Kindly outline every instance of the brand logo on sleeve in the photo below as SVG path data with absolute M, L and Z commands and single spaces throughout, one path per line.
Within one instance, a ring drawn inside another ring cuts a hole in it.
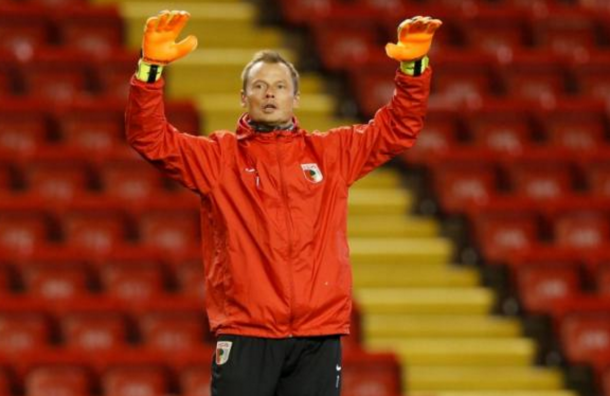
M 322 181 L 323 180 L 323 176 L 317 164 L 313 163 L 308 163 L 310 164 L 301 164 L 301 167 L 307 180 L 313 183 L 318 183 Z
M 216 351 L 216 355 L 215 357 L 217 366 L 218 365 L 222 365 L 226 363 L 228 361 L 232 345 L 232 342 L 224 341 L 219 341 L 218 343 L 217 341 Z

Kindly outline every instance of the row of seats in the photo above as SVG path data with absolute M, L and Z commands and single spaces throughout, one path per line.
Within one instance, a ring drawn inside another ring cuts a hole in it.
M 119 100 L 102 100 L 101 98 L 60 104 L 49 99 L 0 99 L 0 152 L 4 161 L 20 161 L 26 158 L 30 161 L 35 157 L 43 158 L 48 157 L 50 161 L 55 161 L 59 158 L 66 160 L 70 159 L 72 154 L 77 158 L 90 161 L 100 156 L 107 157 L 113 153 L 119 158 L 134 158 L 137 154 L 126 145 L 124 124 L 125 104 Z M 181 131 L 196 134 L 200 129 L 201 121 L 196 108 L 192 103 L 183 101 L 168 101 L 165 108 L 169 121 Z M 121 82 L 126 90 L 129 86 L 127 78 Z M 53 152 L 62 152 L 60 157 L 53 157 Z
M 24 261 L 19 265 L 0 264 L 0 294 L 7 298 L 11 296 L 29 296 L 55 301 L 85 298 L 114 298 L 129 303 L 136 302 L 140 303 L 167 295 L 177 295 L 201 300 L 203 296 L 204 278 L 202 263 L 194 263 L 190 265 L 182 265 L 172 269 L 160 266 L 158 262 L 116 262 L 102 261 L 95 266 L 72 261 L 40 261 Z
M 169 394 L 180 394 L 186 396 L 205 396 L 210 395 L 211 361 L 214 351 L 209 346 L 179 353 L 160 353 L 156 351 L 139 348 L 119 350 L 108 353 L 98 353 L 96 359 L 91 359 L 90 353 L 64 349 L 41 350 L 31 354 L 21 354 L 19 366 L 6 370 L 2 368 L 6 364 L 13 358 L 9 356 L 0 359 L 0 393 L 4 395 L 18 394 L 28 396 L 48 396 L 61 394 L 67 396 L 86 396 L 96 394 L 118 396 L 159 396 Z M 342 368 L 342 393 L 348 396 L 398 396 L 400 374 L 398 364 L 393 355 L 358 351 L 351 351 L 344 354 Z
M 554 107 L 558 101 L 571 102 L 584 99 L 605 101 L 610 98 L 610 78 L 606 72 L 610 66 L 610 57 L 605 53 L 599 52 L 572 62 L 566 58 L 541 51 L 514 52 L 507 60 L 500 60 L 475 51 L 443 51 L 432 56 L 432 66 L 435 72 L 432 87 L 430 105 L 431 109 L 463 107 L 476 110 L 490 103 L 502 102 L 510 104 L 521 104 L 527 102 L 534 106 Z M 324 48 L 329 52 L 329 62 L 335 62 L 348 72 L 349 79 L 363 115 L 370 116 L 391 98 L 394 86 L 392 79 L 388 79 L 396 68 L 396 64 L 384 56 L 380 46 L 374 50 L 374 59 L 368 59 L 358 54 L 346 55 L 349 59 L 340 59 L 340 52 L 333 47 L 333 41 L 325 40 Z M 358 47 L 347 47 L 347 51 Z M 342 45 L 343 39 L 336 42 Z
M 184 190 L 178 188 L 178 183 L 172 183 L 152 166 L 138 157 L 131 160 L 109 161 L 97 166 L 85 161 L 72 161 L 68 160 L 62 163 L 46 161 L 32 161 L 21 167 L 15 166 L 0 168 L 0 188 L 6 189 L 4 193 L 0 194 L 6 201 L 15 200 L 44 198 L 51 200 L 72 202 L 81 197 L 88 195 L 128 201 L 143 199 L 165 198 L 168 194 L 178 198 L 191 201 L 196 204 L 195 196 L 182 197 Z M 11 202 L 5 202 L 6 206 Z
M 131 315 L 115 310 L 107 312 L 94 311 L 74 313 L 68 313 L 57 318 L 50 318 L 45 315 L 31 312 L 14 314 L 0 314 L 0 354 L 25 353 L 54 346 L 96 353 L 138 347 L 148 348 L 169 352 L 176 352 L 213 345 L 213 339 L 207 326 L 207 319 L 202 312 L 194 311 L 144 312 Z
M 552 215 L 544 222 L 537 212 L 511 211 L 501 209 L 496 211 L 482 211 L 471 215 L 469 219 L 472 225 L 472 234 L 485 260 L 492 263 L 505 263 L 513 256 L 528 251 L 533 251 L 545 249 L 554 250 L 560 254 L 573 251 L 578 252 L 585 259 L 597 259 L 610 238 L 610 225 L 608 221 L 608 212 L 597 212 L 585 209 L 566 213 L 559 212 Z M 542 224 L 549 224 L 544 228 Z
M 136 212 L 129 210 L 132 206 L 111 210 L 96 208 L 65 209 L 53 214 L 51 209 L 26 208 L 21 212 L 10 211 L 0 213 L 0 244 L 3 254 L 27 255 L 37 250 L 60 248 L 86 249 L 92 254 L 102 255 L 117 249 L 134 249 L 147 247 L 167 252 L 196 251 L 199 244 L 199 214 L 197 210 L 189 209 L 172 209 L 166 202 L 165 207 Z M 44 203 L 43 199 L 33 202 Z M 81 204 L 87 206 L 86 202 Z
M 38 48 L 50 46 L 65 47 L 75 51 L 81 58 L 100 58 L 108 55 L 121 45 L 123 41 L 123 24 L 117 9 L 113 6 L 107 7 L 91 7 L 84 4 L 67 8 L 50 8 L 43 2 L 22 2 L 0 2 L 0 33 L 4 39 L 0 44 L 0 48 L 11 53 L 21 61 L 31 61 Z
M 451 161 L 452 156 L 461 161 L 472 156 L 474 150 L 478 151 L 475 156 L 482 159 L 513 158 L 521 156 L 539 156 L 543 159 L 551 158 L 549 151 L 565 150 L 570 153 L 561 153 L 557 158 L 566 161 L 577 159 L 574 154 L 590 154 L 597 150 L 607 148 L 608 144 L 607 127 L 610 123 L 604 104 L 595 100 L 577 101 L 560 101 L 549 107 L 537 106 L 528 103 L 513 101 L 490 101 L 479 108 L 457 113 L 455 109 L 439 108 L 431 110 L 415 147 L 404 154 L 403 158 L 410 163 L 419 164 L 431 164 Z
M 444 212 L 452 214 L 470 212 L 477 210 L 497 210 L 502 209 L 515 211 L 519 209 L 533 211 L 537 211 L 542 214 L 555 214 L 559 208 L 566 210 L 603 210 L 610 206 L 609 186 L 610 180 L 610 167 L 608 163 L 597 163 L 593 160 L 584 163 L 529 161 L 514 160 L 500 165 L 484 161 L 474 161 L 470 163 L 451 161 L 431 168 L 430 186 L 441 203 Z
M 71 49 L 62 50 L 45 48 L 33 54 L 31 59 L 24 63 L 10 56 L 4 57 L 5 61 L 0 69 L 0 97 L 29 97 L 45 99 L 53 103 L 72 102 L 89 99 L 103 100 L 106 96 L 124 104 L 128 93 L 129 81 L 135 70 L 138 58 L 138 54 L 132 51 L 126 52 L 122 50 L 113 52 L 101 59 L 85 56 Z

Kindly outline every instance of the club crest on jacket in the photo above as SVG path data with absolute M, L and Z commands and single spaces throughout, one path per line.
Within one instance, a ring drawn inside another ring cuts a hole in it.
M 215 358 L 217 366 L 218 365 L 222 365 L 226 363 L 228 361 L 232 345 L 232 342 L 222 341 L 218 341 L 220 342 L 217 342 Z
M 308 180 L 313 183 L 318 183 L 322 181 L 323 180 L 323 176 L 317 164 L 313 163 L 308 163 L 310 164 L 301 164 L 302 169 L 307 180 Z

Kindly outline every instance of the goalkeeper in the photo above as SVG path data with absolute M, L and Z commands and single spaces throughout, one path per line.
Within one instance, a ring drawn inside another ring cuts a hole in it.
M 191 36 L 176 44 L 176 40 L 189 18 L 188 12 L 164 11 L 146 21 L 141 59 L 133 79 L 126 114 L 126 133 L 129 144 L 147 160 L 200 196 L 203 257 L 205 276 L 205 305 L 211 328 L 217 337 L 216 352 L 212 367 L 212 396 L 336 396 L 340 394 L 342 366 L 340 336 L 349 334 L 352 282 L 346 231 L 349 187 L 356 181 L 413 145 L 423 125 L 432 73 L 426 55 L 440 21 L 425 16 L 405 20 L 398 28 L 398 43 L 386 45 L 386 54 L 400 63 L 395 78 L 396 89 L 391 101 L 379 110 L 368 124 L 341 127 L 324 132 L 306 133 L 293 113 L 299 102 L 299 75 L 292 64 L 273 51 L 258 52 L 242 72 L 241 106 L 245 109 L 234 132 L 216 131 L 207 137 L 184 134 L 167 122 L 164 110 L 162 69 L 169 64 L 187 55 L 197 47 L 197 39 Z

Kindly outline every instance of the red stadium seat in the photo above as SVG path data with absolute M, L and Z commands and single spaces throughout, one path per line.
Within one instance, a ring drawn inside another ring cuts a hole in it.
M 8 314 L 4 313 L 0 315 L 0 351 L 3 353 L 20 353 L 37 350 L 47 345 L 49 341 L 50 333 L 49 325 L 43 316 L 31 313 Z
M 482 213 L 474 217 L 474 225 L 476 234 L 476 238 L 481 245 L 481 249 L 484 257 L 492 262 L 502 262 L 509 258 L 511 254 L 525 251 L 536 246 L 539 242 L 538 238 L 539 228 L 537 217 L 529 213 L 523 212 L 512 213 L 513 212 L 494 212 Z
M 568 196 L 572 191 L 572 177 L 570 168 L 565 164 L 561 163 L 557 164 L 546 162 L 537 162 L 533 163 L 522 163 L 516 164 L 509 169 L 510 176 L 514 190 L 518 195 L 535 200 L 548 200 L 559 199 Z
M 179 379 L 180 383 L 181 393 L 184 396 L 211 396 L 211 371 L 210 366 L 196 366 L 194 367 L 190 367 L 182 371 Z
M 202 346 L 206 340 L 208 335 L 205 316 L 203 312 L 190 312 L 152 313 L 140 318 L 140 326 L 143 339 L 147 347 L 155 349 L 174 352 L 191 350 Z
M 435 75 L 433 79 L 432 94 L 439 95 L 448 98 L 452 101 L 471 101 L 480 102 L 482 98 L 494 93 L 494 81 L 492 75 L 492 58 L 473 53 L 466 57 L 460 52 L 451 53 L 439 54 L 435 59 L 434 65 Z
M 400 378 L 399 365 L 392 355 L 373 354 L 352 352 L 344 355 L 343 361 L 342 382 L 342 392 L 347 395 L 358 396 L 393 396 L 399 393 L 400 389 Z
M 290 23 L 301 24 L 317 20 L 329 16 L 337 4 L 337 0 L 281 0 L 279 3 L 284 16 Z
M 574 8 L 564 11 L 560 11 L 556 9 L 552 10 L 550 14 L 542 18 L 534 20 L 533 26 L 535 45 L 544 47 L 558 53 L 572 55 L 579 57 L 586 56 L 596 45 L 596 27 L 595 22 L 591 15 L 576 12 Z
M 3 39 L 0 42 L 0 49 L 7 50 L 15 55 L 20 61 L 25 61 L 31 59 L 36 49 L 47 45 L 51 36 L 50 31 L 50 23 L 49 19 L 45 14 L 45 10 L 35 6 L 29 6 L 17 3 L 9 4 L 5 3 L 0 5 L 0 35 Z
M 177 263 L 176 268 L 176 276 L 180 292 L 188 296 L 203 302 L 204 295 L 205 279 L 204 267 L 200 260 L 193 261 L 182 263 Z
M 600 213 L 592 212 L 586 212 L 582 213 L 567 213 L 557 216 L 554 223 L 556 244 L 572 248 L 583 249 L 590 249 L 601 248 L 607 245 L 610 240 L 610 225 L 607 217 Z
M 610 367 L 608 367 L 603 371 L 602 376 L 602 388 L 604 396 L 610 396 Z
M 106 194 L 127 201 L 132 201 L 137 204 L 147 199 L 163 194 L 163 186 L 162 173 L 150 164 L 142 160 L 133 160 L 135 161 L 112 162 L 108 162 L 102 165 L 101 172 L 102 185 Z
M 27 186 L 29 191 L 45 199 L 61 201 L 71 201 L 76 196 L 86 191 L 89 183 L 89 176 L 86 164 L 67 161 L 61 162 L 42 162 L 30 163 L 24 171 Z
M 25 255 L 30 254 L 38 247 L 46 244 L 49 232 L 48 225 L 46 218 L 39 214 L 33 213 L 23 213 L 19 214 L 0 212 L 0 250 L 2 251 Z
M 44 7 L 48 9 L 60 9 L 67 8 L 65 9 L 76 8 L 86 6 L 88 0 L 27 0 Z
M 197 211 L 165 211 L 163 212 L 152 212 L 144 213 L 140 219 L 139 223 L 140 239 L 145 245 L 172 252 L 185 252 L 198 246 L 200 242 L 199 237 L 200 233 L 199 218 Z
M 467 26 L 462 29 L 466 34 L 466 39 L 469 46 L 485 53 L 496 54 L 500 56 L 506 56 L 516 50 L 524 48 L 530 41 L 529 33 L 528 18 L 526 13 L 521 10 L 517 10 L 508 8 L 499 8 L 495 10 L 488 10 L 478 13 L 473 17 L 465 19 L 463 23 Z
M 610 316 L 602 314 L 597 315 L 587 314 L 573 314 L 566 317 L 561 324 L 561 341 L 568 360 L 573 363 L 584 363 L 591 362 L 596 355 L 601 353 L 610 351 Z
M 56 17 L 55 22 L 59 29 L 59 34 L 62 45 L 85 52 L 89 56 L 100 58 L 106 56 L 114 50 L 122 45 L 123 41 L 123 25 L 116 7 L 105 7 L 98 6 L 94 7 L 77 7 L 65 8 Z
M 10 293 L 12 286 L 12 280 L 8 268 L 0 263 L 0 296 Z
M 11 170 L 7 164 L 0 163 L 0 189 L 6 191 L 8 191 L 12 189 L 13 183 L 12 171 Z
M 602 53 L 596 53 L 587 58 L 586 62 L 576 64 L 573 69 L 574 74 L 578 83 L 579 91 L 582 97 L 593 97 L 605 100 L 610 100 L 610 75 L 606 72 L 610 67 L 610 55 Z
M 12 394 L 11 389 L 11 379 L 9 375 L 5 370 L 1 369 L 0 370 L 0 395 L 7 396 L 11 395 Z
M 544 120 L 547 138 L 552 146 L 561 148 L 576 152 L 590 152 L 607 144 L 604 137 L 604 113 L 595 108 L 588 109 L 582 108 L 568 109 L 560 108 L 555 111 L 545 114 Z
M 436 193 L 440 200 L 442 208 L 451 213 L 460 212 L 472 205 L 480 205 L 488 203 L 496 195 L 496 175 L 493 168 L 484 164 L 477 164 L 467 165 L 448 163 L 448 164 L 434 168 L 434 184 Z
M 137 266 L 131 267 L 111 266 L 101 267 L 101 276 L 104 289 L 106 293 L 125 302 L 133 302 L 135 303 L 149 300 L 158 297 L 164 293 L 165 286 L 162 272 L 159 269 L 152 266 Z
M 23 155 L 30 154 L 46 143 L 48 130 L 48 119 L 42 104 L 34 101 L 0 100 L 0 152 Z
M 594 195 L 601 197 L 610 197 L 610 163 L 593 163 L 588 166 L 586 170 L 586 176 L 588 184 L 589 190 Z
M 64 236 L 67 244 L 72 247 L 86 250 L 94 255 L 108 253 L 119 246 L 125 244 L 126 234 L 126 226 L 123 218 L 118 212 L 73 212 L 67 214 L 64 218 Z
M 24 77 L 28 94 L 45 100 L 51 104 L 68 103 L 92 97 L 93 93 L 91 78 L 90 62 L 88 58 L 83 56 L 75 51 L 63 50 L 48 50 L 36 52 L 32 60 L 24 68 Z
M 116 350 L 124 349 L 127 345 L 127 326 L 125 320 L 121 314 L 117 313 L 73 313 L 61 319 L 61 327 L 65 345 L 71 348 L 93 352 Z
M 55 119 L 63 144 L 69 147 L 82 150 L 90 156 L 119 149 L 129 150 L 124 137 L 124 106 L 117 105 L 106 101 L 96 101 L 94 102 L 83 102 L 62 108 L 55 113 Z
M 109 396 L 161 396 L 167 394 L 168 384 L 168 379 L 164 370 L 156 367 L 136 366 L 130 367 L 119 367 L 110 369 L 102 378 L 102 384 L 104 395 Z
M 368 118 L 372 117 L 380 107 L 388 103 L 392 97 L 395 87 L 393 80 L 388 78 L 388 75 L 392 75 L 395 65 L 394 67 L 382 69 L 372 68 L 367 68 L 352 70 L 350 74 L 350 80 L 354 86 L 356 91 L 356 97 L 361 111 L 364 116 Z
M 88 373 L 85 368 L 77 366 L 48 366 L 35 368 L 27 374 L 25 381 L 26 396 L 55 396 L 59 395 L 66 396 L 85 396 L 90 395 L 92 391 L 91 381 Z
M 520 298 L 526 310 L 531 313 L 547 313 L 555 301 L 574 296 L 580 293 L 580 281 L 577 268 L 572 266 L 524 266 L 517 268 L 517 285 Z
M 423 129 L 417 139 L 415 146 L 404 153 L 402 158 L 409 162 L 421 164 L 426 164 L 432 162 L 439 155 L 447 153 L 456 148 L 459 144 L 458 140 L 457 125 L 454 115 L 443 112 L 430 112 Z
M 322 62 L 327 69 L 336 70 L 348 68 L 359 68 L 371 60 L 378 51 L 378 40 L 369 20 L 363 20 L 351 21 L 334 20 L 331 22 L 327 21 L 313 26 L 314 35 L 321 58 Z
M 95 67 L 96 78 L 104 95 L 107 97 L 119 102 L 124 105 L 126 104 L 130 86 L 130 81 L 135 69 L 139 56 L 138 52 L 132 52 L 118 51 L 112 53 L 104 59 L 100 60 Z
M 495 107 L 491 105 L 476 112 L 468 117 L 468 124 L 471 134 L 471 138 L 474 146 L 494 152 L 498 154 L 517 155 L 522 153 L 527 150 L 533 142 L 533 139 L 530 119 L 522 106 L 503 106 Z
M 78 299 L 89 294 L 88 285 L 89 280 L 87 273 L 81 268 L 68 266 L 58 267 L 29 267 L 24 267 L 22 272 L 27 291 L 31 296 L 52 300 Z
M 596 284 L 597 288 L 597 292 L 601 295 L 606 296 L 610 296 L 610 265 L 603 265 L 598 268 L 595 274 Z
M 503 65 L 502 71 L 506 91 L 512 97 L 546 105 L 553 102 L 556 98 L 566 93 L 566 83 L 567 79 L 566 72 L 562 66 L 565 62 L 549 54 L 542 52 L 534 52 L 532 53 L 520 53 L 511 58 L 511 61 Z

